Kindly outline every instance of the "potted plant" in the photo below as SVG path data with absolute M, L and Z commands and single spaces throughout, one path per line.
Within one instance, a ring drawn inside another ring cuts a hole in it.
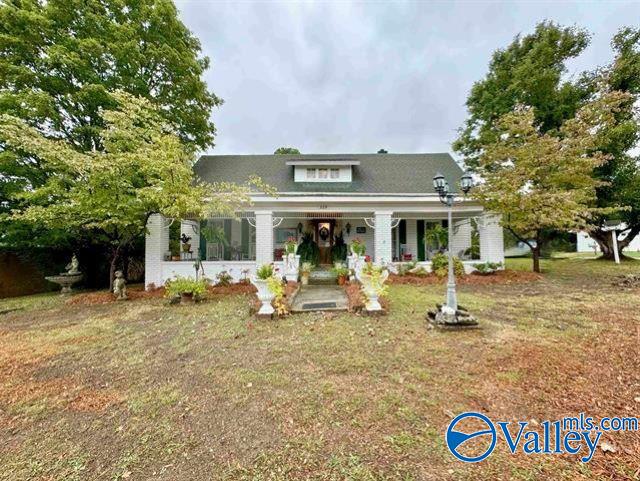
M 337 281 L 339 285 L 344 285 L 349 277 L 349 269 L 345 265 L 340 262 L 336 262 L 332 270 L 337 277 Z
M 365 307 L 366 311 L 381 311 L 382 307 L 379 301 L 379 297 L 384 294 L 385 290 L 384 284 L 387 279 L 389 274 L 388 270 L 380 266 L 376 266 L 370 262 L 367 262 L 359 273 L 358 278 L 362 285 L 362 289 L 367 300 Z
M 308 285 L 309 281 L 309 275 L 313 268 L 313 264 L 309 262 L 303 262 L 301 268 L 300 267 L 301 281 L 302 285 Z
M 350 250 L 352 254 L 353 255 L 362 256 L 365 254 L 366 248 L 366 243 L 359 238 L 354 238 L 356 239 L 353 239 L 350 245 Z
M 302 235 L 301 241 L 297 249 L 297 253 L 300 255 L 301 262 L 308 262 L 314 265 L 319 264 L 319 257 L 320 253 L 319 248 L 313 237 L 313 233 L 307 232 Z
M 274 276 L 274 268 L 272 264 L 265 264 L 257 268 L 256 275 L 250 280 L 257 289 L 258 298 L 261 302 L 261 306 L 258 312 L 259 315 L 271 315 L 274 313 L 274 309 L 271 303 L 275 297 L 275 293 L 269 288 L 269 282 Z
M 206 292 L 208 281 L 204 279 L 197 280 L 189 277 L 177 277 L 170 280 L 165 283 L 165 296 L 171 300 L 179 298 L 181 304 L 187 304 L 192 303 L 203 298 Z
M 183 233 L 180 239 L 182 243 L 182 251 L 185 253 L 190 252 L 191 248 L 191 244 L 190 243 L 191 239 L 192 238 Z
M 296 282 L 298 278 L 298 273 L 300 261 L 300 255 L 296 255 L 297 241 L 295 237 L 289 237 L 284 245 L 284 276 L 287 281 L 292 281 Z

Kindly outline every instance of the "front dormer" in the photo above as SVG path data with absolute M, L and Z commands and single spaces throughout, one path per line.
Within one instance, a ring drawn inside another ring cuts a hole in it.
M 360 161 L 350 160 L 293 160 L 287 162 L 287 165 L 294 167 L 294 181 L 304 183 L 320 183 L 331 182 L 348 183 L 352 182 L 353 174 L 353 166 L 359 165 Z

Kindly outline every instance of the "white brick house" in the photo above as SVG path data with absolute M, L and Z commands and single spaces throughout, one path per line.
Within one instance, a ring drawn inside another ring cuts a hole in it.
M 237 280 L 254 272 L 257 265 L 279 261 L 284 241 L 291 236 L 299 240 L 306 233 L 311 234 L 321 250 L 320 263 L 331 263 L 331 251 L 337 236 L 341 235 L 347 245 L 356 237 L 366 242 L 366 253 L 375 263 L 386 264 L 405 261 L 417 261 L 429 269 L 433 249 L 425 241 L 425 232 L 439 225 L 446 226 L 447 209 L 434 191 L 432 180 L 436 172 L 442 172 L 454 189 L 463 172 L 450 154 L 383 154 L 202 156 L 194 168 L 196 175 L 206 181 L 246 182 L 253 174 L 278 191 L 276 198 L 257 191 L 252 194 L 252 207 L 233 218 L 174 220 L 155 215 L 149 219 L 145 250 L 145 284 L 158 286 L 176 275 L 194 276 L 194 259 L 201 259 L 206 277 L 213 279 L 221 271 L 227 271 Z M 485 213 L 480 205 L 469 199 L 460 198 L 453 208 L 454 236 L 450 243 L 454 253 L 462 257 L 469 271 L 476 262 L 504 262 L 502 229 L 496 216 Z M 180 233 L 192 238 L 189 253 L 179 253 L 170 251 L 170 228 L 175 233 Z M 207 241 L 203 229 L 212 225 L 225 234 L 225 242 Z M 473 257 L 469 252 L 473 237 L 477 239 L 480 254 Z

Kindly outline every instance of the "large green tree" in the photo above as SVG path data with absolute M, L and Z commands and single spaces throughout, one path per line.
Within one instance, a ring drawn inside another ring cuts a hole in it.
M 300 151 L 296 148 L 290 147 L 280 147 L 274 151 L 275 156 L 276 155 L 295 154 L 299 155 Z
M 576 27 L 562 27 L 550 22 L 544 22 L 537 25 L 533 34 L 518 37 L 505 49 L 497 50 L 492 57 L 486 77 L 475 83 L 467 100 L 469 115 L 452 148 L 462 155 L 469 168 L 476 168 L 484 149 L 496 141 L 498 133 L 497 120 L 520 104 L 533 107 L 535 125 L 541 132 L 559 136 L 564 122 L 574 117 L 576 111 L 590 101 L 597 91 L 620 91 L 632 94 L 627 104 L 619 106 L 614 121 L 608 124 L 608 129 L 599 134 L 597 149 L 607 154 L 607 162 L 594 169 L 594 178 L 601 181 L 593 204 L 598 207 L 618 207 L 616 217 L 627 224 L 627 229 L 617 232 L 620 251 L 640 230 L 640 202 L 637 159 L 630 154 L 638 139 L 638 124 L 633 106 L 638 99 L 640 71 L 639 34 L 637 30 L 627 28 L 620 31 L 611 42 L 616 56 L 611 65 L 584 72 L 575 79 L 566 78 L 566 62 L 580 54 L 589 44 L 589 33 Z M 592 217 L 592 224 L 587 227 L 600 246 L 606 258 L 613 258 L 611 234 L 602 228 L 611 214 Z M 612 212 L 606 209 L 601 212 Z
M 640 231 L 640 178 L 639 157 L 632 152 L 640 137 L 640 127 L 636 105 L 640 97 L 640 29 L 623 28 L 614 37 L 611 43 L 615 53 L 614 61 L 608 66 L 602 69 L 599 79 L 601 87 L 610 91 L 617 91 L 629 94 L 628 101 L 621 105 L 615 116 L 615 121 L 610 128 L 602 132 L 598 141 L 598 149 L 608 154 L 609 161 L 597 168 L 595 172 L 596 177 L 607 182 L 598 188 L 596 205 L 601 207 L 624 206 L 613 218 L 625 226 L 615 232 L 620 256 L 623 250 Z M 605 258 L 613 259 L 615 255 L 611 232 L 606 227 L 606 220 L 613 220 L 606 216 L 598 216 L 593 220 L 590 234 L 598 243 Z
M 488 144 L 478 158 L 477 171 L 484 181 L 472 192 L 489 210 L 502 215 L 502 225 L 521 241 L 529 245 L 533 254 L 533 271 L 540 272 L 540 253 L 551 232 L 584 228 L 592 222 L 594 216 L 611 213 L 616 207 L 600 208 L 594 206 L 596 191 L 604 182 L 593 177 L 593 170 L 607 162 L 608 155 L 598 150 L 598 134 L 615 122 L 615 116 L 629 99 L 630 95 L 619 92 L 602 94 L 580 109 L 573 118 L 564 122 L 559 130 L 558 135 L 542 132 L 536 123 L 534 110 L 530 107 L 519 107 L 497 120 L 495 126 L 497 133 L 496 140 Z
M 579 55 L 589 44 L 589 33 L 576 27 L 562 27 L 551 22 L 539 23 L 532 34 L 523 36 L 518 35 L 507 48 L 498 50 L 493 54 L 486 77 L 474 84 L 467 99 L 468 116 L 452 148 L 463 156 L 468 167 L 474 167 L 486 145 L 495 141 L 498 130 L 496 122 L 500 117 L 512 111 L 517 104 L 532 106 L 536 124 L 542 132 L 557 132 L 564 121 L 573 117 L 576 111 L 589 96 L 591 89 L 590 76 L 583 76 L 576 84 L 563 78 L 566 71 L 566 61 Z
M 211 109 L 222 101 L 208 90 L 202 76 L 210 61 L 201 54 L 200 43 L 179 19 L 175 6 L 171 0 L 9 0 L 0 3 L 0 112 L 20 118 L 49 139 L 64 139 L 74 151 L 87 152 L 104 149 L 102 130 L 105 124 L 99 110 L 114 107 L 117 103 L 110 92 L 121 90 L 150 100 L 174 127 L 176 133 L 182 140 L 202 148 L 213 144 L 215 130 L 210 118 Z M 0 145 L 0 210 L 7 212 L 16 207 L 24 207 L 25 198 L 18 199 L 14 194 L 43 185 L 52 172 L 41 158 L 5 144 Z M 24 227 L 14 219 L 10 224 L 5 224 L 5 241 L 9 240 L 6 234 Z M 23 243 L 25 238 L 23 234 L 15 236 Z
M 100 130 L 98 139 L 103 149 L 84 152 L 74 149 L 66 140 L 49 138 L 19 118 L 5 114 L 0 115 L 0 139 L 9 146 L 37 157 L 52 174 L 39 187 L 21 193 L 20 197 L 27 201 L 22 208 L 13 211 L 11 218 L 31 225 L 65 230 L 72 234 L 100 239 L 110 247 L 110 282 L 123 251 L 144 234 L 149 216 L 158 213 L 170 218 L 196 217 L 201 218 L 214 213 L 233 216 L 242 205 L 249 202 L 249 185 L 240 186 L 228 183 L 210 184 L 195 180 L 193 172 L 194 152 L 192 145 L 184 142 L 174 129 L 148 100 L 122 93 L 112 95 L 118 109 L 102 111 L 100 117 L 104 128 Z

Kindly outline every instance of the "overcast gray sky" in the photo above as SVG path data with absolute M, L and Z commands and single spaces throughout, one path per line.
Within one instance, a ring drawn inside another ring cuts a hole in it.
M 538 21 L 551 19 L 562 24 L 586 27 L 593 35 L 591 45 L 585 53 L 570 65 L 572 73 L 610 62 L 612 54 L 609 44 L 612 36 L 621 26 L 638 24 L 640 20 L 640 1 L 598 1 L 566 2 L 558 1 L 500 2 L 470 1 L 458 2 L 226 2 L 199 0 L 176 0 L 183 20 L 201 41 L 204 52 L 213 63 L 205 78 L 211 89 L 226 102 L 212 114 L 218 130 L 214 154 L 272 153 L 279 146 L 295 146 L 305 153 L 369 153 L 381 148 L 400 153 L 451 151 L 450 145 L 466 115 L 464 103 L 473 82 L 485 76 L 492 51 L 508 44 L 516 34 L 531 32 Z

